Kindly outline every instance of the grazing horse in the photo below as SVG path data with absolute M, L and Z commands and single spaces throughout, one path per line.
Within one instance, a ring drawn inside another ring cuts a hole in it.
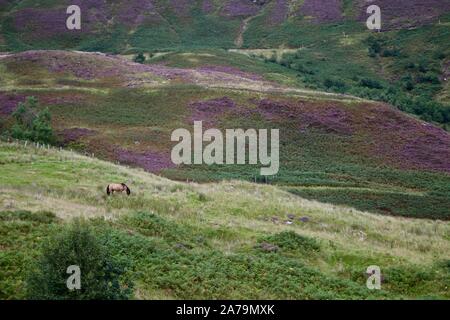
M 123 183 L 119 184 L 109 184 L 106 189 L 107 195 L 114 194 L 115 192 L 119 192 L 122 193 L 126 191 L 127 195 L 130 195 L 131 191 L 127 185 Z

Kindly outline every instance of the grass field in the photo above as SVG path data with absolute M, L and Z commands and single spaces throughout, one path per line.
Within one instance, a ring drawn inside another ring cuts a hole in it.
M 362 212 L 354 209 L 302 199 L 276 187 L 233 181 L 203 185 L 173 182 L 154 175 L 64 151 L 50 150 L 22 144 L 0 143 L 0 172 L 2 179 L 0 190 L 0 244 L 1 248 L 0 295 L 1 299 L 24 298 L 24 283 L 31 261 L 39 255 L 41 242 L 62 228 L 74 217 L 85 216 L 116 257 L 129 262 L 127 278 L 135 283 L 134 298 L 186 299 L 221 298 L 326 299 L 449 298 L 449 278 L 450 227 L 449 222 L 389 217 Z M 376 264 L 381 267 L 384 279 L 381 291 L 370 291 L 365 287 L 367 266 Z M 132 189 L 132 196 L 128 197 L 117 195 L 111 198 L 106 197 L 104 187 L 112 181 L 126 181 Z M 266 252 L 263 243 L 277 245 L 278 252 Z M 288 225 L 284 222 L 293 218 L 293 223 Z

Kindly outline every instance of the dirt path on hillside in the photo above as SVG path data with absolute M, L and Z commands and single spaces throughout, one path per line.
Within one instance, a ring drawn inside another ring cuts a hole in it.
M 254 16 L 246 18 L 242 21 L 241 26 L 237 37 L 235 40 L 234 44 L 235 44 L 237 48 L 241 48 L 243 45 L 244 41 L 243 36 L 247 29 L 249 22 L 256 16 Z

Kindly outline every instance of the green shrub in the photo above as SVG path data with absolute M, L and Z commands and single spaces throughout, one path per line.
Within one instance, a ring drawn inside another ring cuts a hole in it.
M 345 82 L 342 81 L 337 79 L 332 79 L 329 78 L 325 79 L 323 85 L 326 87 L 324 88 L 335 90 L 333 91 L 341 92 L 345 91 L 346 86 Z
M 436 84 L 440 84 L 439 76 L 433 73 L 427 72 L 429 73 L 419 75 L 417 78 L 417 82 L 420 83 L 427 83 Z
M 381 54 L 382 57 L 398 57 L 400 55 L 400 51 L 396 49 L 385 49 Z
M 139 212 L 137 213 L 123 218 L 123 222 L 127 225 L 134 228 L 138 229 L 140 233 L 144 234 L 145 236 L 162 238 L 169 242 L 189 242 L 189 236 L 185 229 L 181 226 L 161 217 L 151 213 L 143 212 Z
M 142 63 L 141 64 L 145 62 L 146 58 L 143 53 L 139 53 L 134 57 L 133 61 L 134 59 L 134 62 L 138 63 Z
M 269 243 L 277 246 L 282 249 L 289 250 L 296 250 L 304 252 L 315 252 L 320 251 L 320 245 L 315 239 L 300 235 L 292 231 L 285 231 L 260 239 L 260 243 L 263 242 Z
M 31 271 L 26 281 L 27 297 L 31 299 L 54 300 L 89 300 L 93 299 L 100 300 L 126 299 L 130 297 L 132 287 L 128 284 L 122 285 L 120 281 L 122 276 L 125 272 L 125 268 L 110 256 L 107 249 L 100 241 L 86 222 L 77 220 L 65 228 L 55 236 L 50 238 L 44 243 L 41 256 Z M 73 265 L 79 266 L 81 274 L 81 289 L 69 290 L 66 283 L 70 276 L 67 272 L 67 268 Z
M 382 84 L 378 81 L 373 79 L 368 78 L 364 78 L 360 80 L 359 83 L 360 86 L 367 87 L 373 89 L 379 89 L 383 88 Z
M 16 139 L 29 140 L 42 143 L 52 144 L 55 140 L 51 123 L 51 114 L 47 108 L 38 113 L 36 109 L 39 101 L 34 97 L 27 97 L 26 102 L 19 104 L 13 115 L 15 122 L 11 129 L 11 136 Z
M 410 91 L 414 89 L 414 84 L 412 76 L 409 73 L 401 78 L 402 85 L 405 90 Z
M 382 52 L 382 48 L 384 44 L 385 41 L 384 40 L 379 38 L 372 35 L 370 36 L 369 36 L 367 40 L 369 55 L 371 57 L 375 57 Z
M 395 289 L 399 291 L 407 292 L 413 288 L 425 283 L 433 280 L 433 270 L 426 270 L 419 268 L 408 267 L 408 268 L 391 267 L 384 271 L 385 279 L 386 284 Z
M 0 221 L 10 221 L 17 220 L 30 221 L 42 223 L 48 223 L 55 222 L 57 219 L 55 214 L 51 212 L 38 212 L 34 213 L 27 211 L 19 210 L 21 211 L 7 211 L 1 212 L 0 217 Z

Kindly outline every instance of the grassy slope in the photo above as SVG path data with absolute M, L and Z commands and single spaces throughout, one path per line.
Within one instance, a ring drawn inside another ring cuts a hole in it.
M 389 87 L 407 97 L 421 97 L 429 101 L 440 101 L 448 110 L 448 82 L 441 80 L 450 56 L 450 39 L 449 26 L 450 16 L 446 14 L 441 17 L 440 22 L 408 30 L 394 30 L 377 34 L 370 34 L 362 24 L 348 21 L 338 24 L 324 24 L 312 25 L 304 21 L 290 21 L 275 29 L 267 26 L 263 18 L 253 20 L 246 34 L 245 40 L 248 48 L 275 48 L 280 47 L 302 48 L 297 54 L 287 54 L 283 62 L 286 67 L 298 71 L 299 79 L 304 85 L 313 88 L 324 89 L 324 81 L 328 79 L 341 82 L 343 87 L 330 89 L 378 100 L 383 100 L 382 91 Z M 369 57 L 367 39 L 371 35 L 383 42 L 381 50 L 395 50 L 398 55 Z M 359 81 L 363 78 L 368 78 L 378 82 L 383 87 L 379 90 L 370 90 L 360 86 Z M 418 114 L 424 113 L 415 111 L 410 102 L 398 103 L 402 110 Z M 424 76 L 441 77 L 440 83 L 423 80 Z M 409 78 L 412 82 L 414 87 L 405 89 Z M 434 117 L 437 122 L 448 122 L 449 118 L 442 121 L 439 117 Z
M 305 88 L 298 80 L 297 73 L 293 71 L 276 64 L 269 64 L 259 60 L 244 55 L 217 49 L 196 49 L 187 51 L 183 50 L 166 52 L 164 55 L 158 56 L 147 61 L 148 64 L 163 63 L 169 67 L 186 68 L 198 68 L 208 66 L 230 66 L 246 72 L 254 73 L 262 76 L 267 80 L 276 82 L 291 87 Z
M 190 103 L 227 96 L 240 106 L 237 111 L 221 115 L 214 125 L 220 128 L 280 128 L 282 133 L 281 164 L 280 174 L 271 181 L 285 187 L 288 191 L 301 196 L 326 202 L 353 206 L 359 209 L 382 213 L 416 217 L 449 219 L 449 175 L 424 170 L 404 168 L 405 159 L 398 157 L 404 144 L 413 138 L 422 136 L 421 124 L 407 117 L 375 104 L 334 96 L 325 96 L 318 92 L 290 95 L 218 88 L 206 88 L 177 80 L 167 81 L 158 78 L 146 88 L 121 88 L 120 81 L 114 78 L 83 80 L 70 73 L 53 73 L 35 63 L 19 60 L 3 60 L 0 66 L 5 71 L 2 86 L 7 94 L 34 95 L 40 98 L 43 106 L 49 106 L 54 118 L 55 127 L 60 130 L 75 127 L 94 129 L 95 134 L 83 137 L 71 143 L 69 147 L 82 151 L 88 151 L 103 159 L 118 160 L 117 148 L 123 148 L 136 153 L 159 152 L 169 155 L 172 145 L 170 135 L 173 130 L 180 127 L 192 128 Z M 211 65 L 230 65 L 246 72 L 280 75 L 278 66 L 273 66 L 258 62 L 251 64 L 248 57 L 211 50 L 206 53 L 172 53 L 152 61 L 175 67 L 192 68 Z M 241 179 L 253 181 L 258 174 L 259 168 L 245 166 L 215 167 L 199 166 L 164 170 L 162 174 L 173 179 L 205 182 L 226 179 Z M 328 109 L 346 113 L 353 118 L 336 127 L 333 117 L 321 126 L 314 125 L 306 130 L 298 130 L 309 116 L 316 116 L 320 122 L 322 115 Z M 261 116 L 265 113 L 253 103 L 254 99 L 268 99 L 282 105 L 273 115 L 274 119 Z M 422 146 L 419 151 L 435 156 L 424 163 L 435 161 L 445 161 L 438 151 L 429 150 Z M 393 153 L 379 154 L 376 148 L 385 146 L 388 142 Z M 62 63 L 84 61 L 79 59 L 76 53 L 70 60 L 62 59 Z M 103 58 L 95 58 L 97 67 L 103 65 Z M 399 128 L 410 128 L 404 133 L 397 135 Z M 389 130 L 381 129 L 392 123 L 396 126 Z M 347 126 L 354 132 L 351 136 L 345 133 Z M 281 81 L 290 83 L 290 74 Z M 284 107 L 283 103 L 289 103 L 295 106 Z M 211 79 L 207 86 L 215 86 Z M 374 115 L 376 120 L 366 121 Z M 251 116 L 245 111 L 253 111 Z M 89 56 L 82 59 L 94 59 Z M 154 80 L 152 76 L 145 77 Z
M 204 185 L 176 183 L 138 170 L 122 167 L 65 151 L 45 150 L 23 145 L 0 143 L 0 175 L 2 179 L 0 190 L 0 298 L 23 298 L 23 283 L 30 261 L 38 254 L 40 243 L 67 220 L 77 216 L 96 218 L 91 222 L 116 255 L 131 263 L 128 275 L 136 284 L 135 293 L 137 298 L 393 298 L 450 298 L 448 289 L 449 281 L 450 224 L 446 222 L 385 217 L 350 209 L 313 202 L 296 197 L 275 187 L 235 181 Z M 365 287 L 365 268 L 374 264 L 381 266 L 385 280 L 382 292 L 370 292 Z M 133 196 L 106 198 L 103 188 L 110 181 L 126 181 L 132 188 Z M 276 253 L 266 253 L 255 247 L 261 240 L 279 245 L 281 249 Z M 310 218 L 309 222 L 296 221 L 291 226 L 284 223 L 287 214 Z M 282 231 L 291 231 L 308 238 L 302 238 Z M 58 218 L 53 217 L 41 211 L 54 212 Z M 28 210 L 35 213 L 24 213 L 19 210 Z M 271 222 L 276 217 L 279 223 Z

